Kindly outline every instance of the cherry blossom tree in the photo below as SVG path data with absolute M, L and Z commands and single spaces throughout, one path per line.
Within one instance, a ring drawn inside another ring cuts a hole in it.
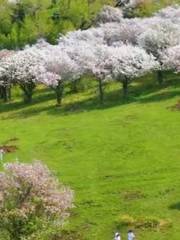
M 141 48 L 134 46 L 128 45 L 124 45 L 119 48 L 111 48 L 112 54 L 111 53 L 112 58 L 108 60 L 111 62 L 112 68 L 112 75 L 116 80 L 121 82 L 123 86 L 123 93 L 124 97 L 127 97 L 128 91 L 128 86 L 131 81 L 135 78 L 142 76 L 147 73 L 153 71 L 159 67 L 159 64 L 155 59 L 153 55 L 147 54 L 145 50 Z
M 96 24 L 103 23 L 112 22 L 116 22 L 121 23 L 123 16 L 121 9 L 112 7 L 107 5 L 105 5 L 99 13 L 96 18 Z
M 61 105 L 62 98 L 63 94 L 64 84 L 65 83 L 69 81 L 72 82 L 79 78 L 81 76 L 82 72 L 82 71 L 78 64 L 67 54 L 67 50 L 68 46 L 67 45 L 65 50 L 63 47 L 57 46 L 49 46 L 49 48 L 46 48 L 40 52 L 41 58 L 43 59 L 43 63 L 41 67 L 41 73 L 38 77 L 38 81 L 54 89 L 55 93 L 56 93 L 57 105 Z
M 102 104 L 104 97 L 104 92 L 103 90 L 106 79 L 109 74 L 110 70 L 110 67 L 108 70 L 105 66 L 106 59 L 109 57 L 109 50 L 108 52 L 109 47 L 107 45 L 95 43 L 94 45 L 84 41 L 80 41 L 78 45 L 76 44 L 69 49 L 68 53 L 74 60 L 78 65 L 80 68 L 82 72 L 82 74 L 89 74 L 95 76 L 98 82 L 98 87 L 99 91 L 100 101 Z
M 104 33 L 101 28 L 97 28 L 93 27 L 86 30 L 80 30 L 72 31 L 66 34 L 65 36 L 63 35 L 60 36 L 58 42 L 61 46 L 64 45 L 64 47 L 73 45 L 79 41 L 84 41 L 89 43 L 90 44 L 94 44 L 98 43 L 100 44 L 104 44 Z
M 176 72 L 176 73 L 180 73 L 180 45 L 178 45 L 167 49 L 162 55 L 162 60 L 164 68 L 168 70 L 172 70 Z
M 112 65 L 110 61 L 108 61 L 111 57 L 111 53 L 110 49 L 111 48 L 106 45 L 96 45 L 95 51 L 93 55 L 94 55 L 94 59 L 88 67 L 89 67 L 88 71 L 95 76 L 98 81 L 99 94 L 100 98 L 100 102 L 103 103 L 104 101 L 104 89 L 105 83 L 109 81 L 110 79 L 112 82 L 111 73 Z
M 39 162 L 35 162 L 31 164 L 19 163 L 11 163 L 4 165 L 4 172 L 0 172 L 0 228 L 8 233 L 8 239 L 15 240 L 26 239 L 30 236 L 36 234 L 36 232 L 40 232 L 45 231 L 48 226 L 60 228 L 69 215 L 69 210 L 73 207 L 72 203 L 73 199 L 73 192 L 68 188 L 64 186 L 54 177 L 46 166 Z
M 173 6 L 169 6 L 160 10 L 159 12 L 155 14 L 155 16 L 160 17 L 166 19 L 170 19 L 174 22 L 176 22 L 174 23 L 180 22 L 180 7 L 179 5 L 175 5 Z
M 0 78 L 2 79 L 4 78 L 10 84 L 18 84 L 24 93 L 24 101 L 29 103 L 30 101 L 31 103 L 33 93 L 36 86 L 37 78 L 40 73 L 42 61 L 38 52 L 39 51 L 35 51 L 35 48 L 30 48 L 23 50 L 16 53 L 16 54 L 9 57 L 4 60 L 1 64 Z
M 158 74 L 158 80 L 159 84 L 162 84 L 163 80 L 163 65 L 161 61 L 161 56 L 162 52 L 168 48 L 176 45 L 180 43 L 180 25 L 174 23 L 170 20 L 168 19 L 153 25 L 140 35 L 138 41 L 139 45 L 145 49 L 148 53 L 152 53 L 160 63 L 161 67 L 161 69 L 157 72 Z
M 130 43 L 135 45 L 137 44 L 137 40 L 139 35 L 144 32 L 147 27 L 147 23 L 143 24 L 143 22 L 141 19 L 137 18 L 133 19 L 124 19 L 120 24 L 118 23 L 111 23 L 101 24 L 100 27 L 102 30 L 104 34 L 104 43 L 110 46 L 120 45 L 123 43 Z
M 4 99 L 5 103 L 6 102 L 11 99 L 11 86 L 7 80 L 8 79 L 3 78 L 1 79 L 0 80 L 0 98 Z M 0 65 L 1 67 L 0 72 L 4 71 L 3 70 L 2 66 L 1 66 L 3 61 L 7 58 L 13 55 L 14 53 L 15 55 L 15 51 L 10 51 L 5 49 L 0 51 Z

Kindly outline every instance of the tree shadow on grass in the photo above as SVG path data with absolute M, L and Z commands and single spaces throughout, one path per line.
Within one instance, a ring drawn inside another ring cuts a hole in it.
M 28 108 L 37 104 L 40 103 L 51 100 L 55 98 L 55 95 L 53 91 L 49 91 L 49 89 L 41 89 L 36 92 L 36 93 L 33 97 L 33 101 L 29 104 L 23 102 L 22 100 L 17 102 L 13 102 L 3 103 L 5 102 L 0 103 L 0 113 L 11 112 L 9 111 L 14 111 L 26 108 Z
M 62 104 L 62 107 L 56 107 L 54 103 L 54 105 L 50 105 L 36 106 L 36 104 L 41 103 L 54 99 L 55 104 L 55 97 L 53 92 L 48 91 L 44 91 L 44 95 L 38 95 L 34 96 L 33 102 L 29 105 L 19 102 L 6 104 L 0 107 L 0 112 L 8 112 L 14 110 L 18 110 L 22 109 L 23 110 L 10 114 L 9 116 L 1 117 L 1 119 L 18 118 L 25 118 L 34 116 L 40 114 L 38 113 L 46 112 L 47 114 L 61 116 L 80 113 L 95 110 L 101 110 L 117 106 L 130 104 L 134 102 L 142 104 L 153 102 L 164 101 L 175 97 L 180 95 L 180 88 L 179 90 L 180 83 L 179 79 L 174 79 L 170 81 L 166 81 L 162 87 L 152 82 L 145 85 L 143 84 L 138 84 L 134 86 L 129 86 L 129 97 L 125 100 L 122 95 L 121 90 L 113 90 L 105 93 L 105 97 L 104 104 L 100 104 L 97 94 L 94 96 L 90 95 L 86 96 L 86 98 L 82 100 L 77 100 L 74 102 L 70 102 Z M 94 89 L 91 90 L 94 91 Z M 33 108 L 30 107 L 33 106 Z
M 180 202 L 178 202 L 169 206 L 169 209 L 174 210 L 179 210 L 180 212 Z

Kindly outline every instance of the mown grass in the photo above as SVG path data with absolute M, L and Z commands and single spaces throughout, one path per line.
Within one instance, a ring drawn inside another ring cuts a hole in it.
M 0 103 L 0 145 L 12 138 L 17 138 L 10 144 L 15 144 L 18 148 L 17 152 L 5 155 L 5 162 L 18 160 L 27 162 L 36 159 L 40 159 L 49 166 L 62 181 L 75 190 L 75 205 L 68 223 L 65 227 L 63 239 L 90 240 L 108 240 L 113 238 L 114 231 L 120 230 L 125 240 L 127 228 L 118 220 L 127 215 L 135 219 L 154 219 L 171 222 L 172 226 L 162 229 L 146 228 L 139 228 L 135 230 L 138 239 L 165 240 L 171 239 L 179 240 L 180 236 L 180 126 L 180 112 L 170 108 L 179 101 L 180 89 L 179 77 L 168 75 L 164 84 L 161 88 L 152 80 L 152 76 L 146 77 L 146 84 L 141 84 L 142 78 L 130 88 L 130 97 L 126 100 L 122 100 L 119 84 L 107 85 L 105 103 L 101 106 L 98 101 L 95 87 L 89 90 L 75 94 L 66 94 L 62 108 L 55 107 L 54 93 L 44 89 L 37 89 L 32 105 L 24 105 L 21 101 L 19 90 L 15 90 L 16 97 L 14 102 L 8 104 Z

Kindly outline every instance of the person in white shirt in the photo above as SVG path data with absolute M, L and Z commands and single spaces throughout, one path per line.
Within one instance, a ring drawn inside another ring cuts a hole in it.
M 4 151 L 1 147 L 0 150 L 0 161 L 3 161 L 3 157 L 5 152 Z
M 132 230 L 129 230 L 128 233 L 128 240 L 135 240 L 135 235 Z
M 120 234 L 121 233 L 117 232 L 116 231 L 114 240 L 121 240 Z

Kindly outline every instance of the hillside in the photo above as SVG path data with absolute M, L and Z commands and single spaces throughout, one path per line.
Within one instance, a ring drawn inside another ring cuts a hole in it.
M 179 124 L 180 118 L 178 108 L 174 107 L 179 100 L 180 86 L 177 75 L 171 81 L 167 74 L 163 88 L 158 87 L 149 76 L 149 81 L 143 81 L 147 84 L 143 86 L 140 82 L 131 87 L 129 100 L 122 100 L 118 83 L 106 89 L 106 97 L 104 106 L 99 106 L 94 88 L 71 95 L 66 95 L 62 108 L 55 108 L 54 103 L 54 93 L 49 90 L 40 88 L 37 92 L 32 105 L 24 105 L 21 100 L 19 89 L 15 90 L 16 98 L 14 102 L 0 105 L 0 123 L 1 129 L 0 140 L 1 144 L 7 144 L 16 146 L 18 150 L 5 156 L 5 162 L 17 159 L 21 161 L 32 161 L 32 159 L 39 159 L 46 163 L 64 183 L 71 186 L 75 191 L 76 196 L 74 209 L 70 218 L 70 224 L 66 224 L 62 239 L 93 240 L 111 240 L 116 229 L 121 231 L 125 239 L 126 227 L 121 226 L 122 222 L 119 216 L 129 215 L 128 219 L 147 219 L 145 226 L 135 229 L 139 240 L 147 239 L 156 240 L 180 239 L 180 177 L 179 173 L 180 163 L 180 128 Z M 161 219 L 161 223 L 168 221 L 169 225 L 160 230 L 152 227 L 155 222 Z M 1 238 L 5 240 L 5 235 Z

